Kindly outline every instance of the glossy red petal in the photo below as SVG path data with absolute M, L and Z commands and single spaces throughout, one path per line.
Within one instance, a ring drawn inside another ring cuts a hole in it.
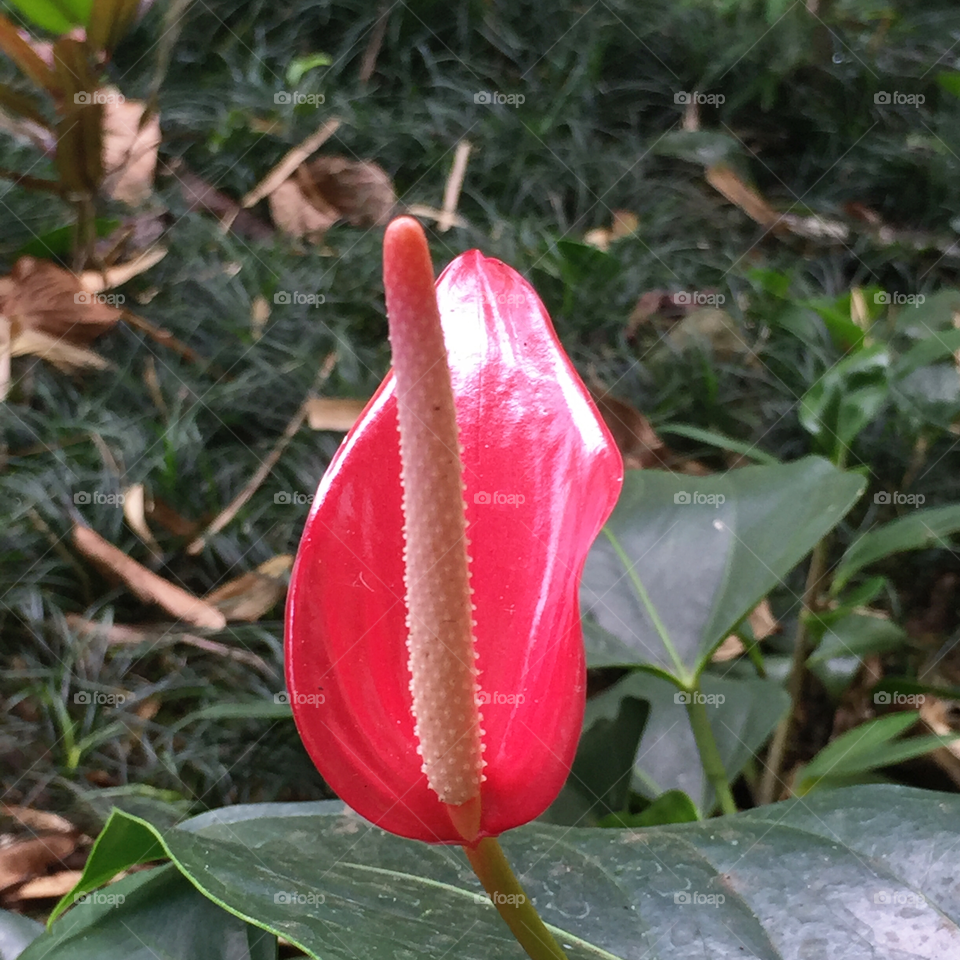
M 481 836 L 495 836 L 540 814 L 558 794 L 573 758 L 583 720 L 585 667 L 576 591 L 587 550 L 616 502 L 623 472 L 619 453 L 555 336 L 549 318 L 532 288 L 510 267 L 471 250 L 451 263 L 436 283 L 452 376 L 463 455 L 481 689 L 486 768 L 481 793 Z M 389 375 L 334 459 L 320 484 L 298 553 L 287 606 L 287 681 L 298 729 L 318 769 L 342 799 L 367 819 L 396 834 L 433 842 L 462 843 L 438 797 L 428 788 L 416 750 L 407 664 L 399 446 L 393 378 Z

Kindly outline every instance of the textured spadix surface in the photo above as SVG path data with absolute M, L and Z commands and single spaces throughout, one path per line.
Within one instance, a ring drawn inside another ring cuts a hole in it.
M 538 816 L 560 789 L 575 751 L 584 706 L 584 659 L 576 587 L 586 552 L 618 497 L 622 467 L 619 454 L 555 336 L 549 318 L 532 288 L 510 267 L 472 250 L 449 264 L 436 287 L 451 373 L 462 454 L 484 735 L 481 836 L 492 836 Z M 395 386 L 392 375 L 387 378 L 334 459 L 320 484 L 298 553 L 287 606 L 287 681 L 298 729 L 318 769 L 343 800 L 368 819 L 393 832 L 423 840 L 454 843 L 461 840 L 422 771 L 411 710 L 404 582 L 402 500 Z
M 404 550 L 410 680 L 416 737 L 429 787 L 447 804 L 461 805 L 478 797 L 483 761 L 466 526 L 463 476 L 454 397 L 434 286 L 433 270 L 425 236 L 417 220 L 402 216 L 388 226 L 384 240 L 384 277 L 400 436 L 405 546 Z

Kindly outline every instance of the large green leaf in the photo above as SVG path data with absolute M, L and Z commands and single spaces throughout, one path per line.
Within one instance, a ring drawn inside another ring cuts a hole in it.
M 703 669 L 714 649 L 761 599 L 775 587 L 843 516 L 861 494 L 865 482 L 857 475 L 840 471 L 824 460 L 812 457 L 784 465 L 747 467 L 716 476 L 694 478 L 651 470 L 629 471 L 618 505 L 590 553 L 584 571 L 581 593 L 591 664 L 618 662 L 639 665 L 674 676 L 685 686 Z
M 960 797 L 885 784 L 820 794 L 713 821 L 636 830 L 574 829 L 532 825 L 510 832 L 501 842 L 548 925 L 552 925 L 572 960 L 727 960 L 791 958 L 865 960 L 923 957 L 938 960 L 960 956 L 960 890 L 956 878 L 956 826 L 960 819 Z M 474 878 L 460 850 L 399 839 L 376 829 L 336 803 L 237 806 L 207 814 L 162 834 L 169 852 L 202 890 L 241 916 L 253 918 L 325 960 L 451 960 L 517 960 L 522 954 Z
M 58 34 L 67 33 L 76 26 L 86 25 L 89 19 L 92 0 L 11 0 L 11 4 L 29 21 L 45 30 Z
M 27 917 L 4 910 L 0 910 L 0 960 L 16 960 L 30 943 L 43 933 L 43 925 Z
M 668 789 L 679 789 L 689 795 L 702 811 L 709 812 L 715 801 L 713 789 L 706 779 L 681 693 L 666 679 L 638 671 L 623 680 L 604 695 L 608 697 L 630 697 L 645 700 L 650 704 L 650 714 L 641 739 L 635 765 L 636 789 L 647 795 L 655 796 Z M 705 674 L 702 679 L 702 692 L 706 699 L 707 714 L 726 773 L 732 782 L 762 746 L 788 708 L 790 699 L 781 685 L 773 680 L 723 678 Z
M 960 505 L 948 505 L 940 507 L 914 510 L 907 515 L 866 533 L 851 544 L 840 561 L 835 573 L 832 588 L 834 594 L 840 591 L 852 576 L 868 565 L 894 553 L 936 546 L 944 547 L 949 546 L 948 536 L 960 531 Z
M 192 960 L 275 960 L 277 948 L 273 934 L 248 925 L 201 894 L 189 880 L 172 865 L 154 870 L 136 873 L 80 901 L 20 955 L 19 960 Z M 120 829 L 119 820 L 113 820 L 113 829 Z
M 560 795 L 548 811 L 545 818 L 550 823 L 584 826 L 596 825 L 601 818 L 625 810 L 632 780 L 634 760 L 649 711 L 648 703 L 640 699 L 609 691 L 588 700 L 583 732 L 569 777 Z

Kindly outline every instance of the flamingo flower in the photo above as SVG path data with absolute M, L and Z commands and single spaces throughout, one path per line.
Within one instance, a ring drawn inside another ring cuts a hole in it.
M 616 502 L 622 478 L 622 460 L 590 397 L 560 345 L 546 311 L 531 286 L 511 268 L 474 250 L 455 258 L 435 283 L 424 231 L 406 216 L 390 223 L 384 239 L 384 279 L 394 367 L 329 465 L 313 503 L 294 568 L 286 615 L 287 685 L 298 730 L 320 773 L 343 800 L 366 819 L 395 834 L 430 842 L 474 845 L 539 816 L 556 797 L 569 771 L 580 734 L 585 700 L 585 663 L 577 593 L 586 553 Z

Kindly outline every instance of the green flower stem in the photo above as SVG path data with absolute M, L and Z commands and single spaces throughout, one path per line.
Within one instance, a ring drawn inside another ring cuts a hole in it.
M 737 810 L 729 782 L 708 717 L 707 710 L 698 683 L 696 689 L 689 692 L 689 699 L 686 705 L 689 719 L 694 735 L 704 772 L 714 789 L 717 799 L 724 814 L 735 814 Z
M 463 847 L 470 863 L 499 913 L 531 960 L 566 960 L 565 954 L 542 920 L 514 874 L 496 838 L 484 838 L 474 848 Z
M 788 687 L 791 703 L 787 714 L 777 727 L 767 755 L 766 764 L 757 797 L 758 803 L 762 805 L 774 802 L 782 789 L 781 772 L 790 734 L 801 703 L 806 672 L 806 660 L 808 655 L 809 635 L 808 622 L 817 609 L 821 585 L 826 573 L 829 547 L 829 534 L 817 543 L 812 553 L 798 625 L 789 678 Z

